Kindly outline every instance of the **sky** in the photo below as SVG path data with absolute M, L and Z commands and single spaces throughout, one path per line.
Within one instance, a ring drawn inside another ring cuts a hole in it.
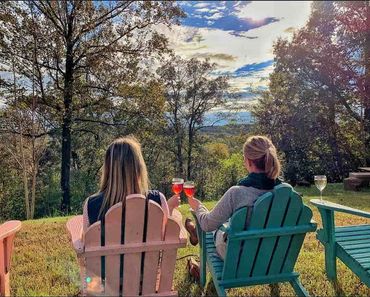
M 202 58 L 210 58 L 212 62 L 218 63 L 216 74 L 226 74 L 230 76 L 231 91 L 241 94 L 241 102 L 254 100 L 255 96 L 251 93 L 251 89 L 265 89 L 268 85 L 268 77 L 273 69 L 273 43 L 278 37 L 291 38 L 294 31 L 305 25 L 310 15 L 311 1 L 196 1 L 178 1 L 179 5 L 188 16 L 182 20 L 181 26 L 175 26 L 166 32 L 170 45 L 177 54 L 185 58 L 197 57 Z

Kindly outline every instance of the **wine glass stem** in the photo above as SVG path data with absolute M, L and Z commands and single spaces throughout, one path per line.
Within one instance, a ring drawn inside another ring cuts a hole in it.
M 322 190 L 320 190 L 320 200 L 323 201 L 322 196 Z

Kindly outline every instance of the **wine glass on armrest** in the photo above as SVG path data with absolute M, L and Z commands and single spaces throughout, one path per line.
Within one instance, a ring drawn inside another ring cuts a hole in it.
M 325 188 L 327 184 L 327 177 L 324 175 L 315 175 L 314 178 L 315 184 L 318 189 L 319 189 L 320 193 L 320 201 L 323 202 L 322 195 L 322 193 Z

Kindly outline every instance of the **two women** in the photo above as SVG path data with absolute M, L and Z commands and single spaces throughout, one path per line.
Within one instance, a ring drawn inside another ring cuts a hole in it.
M 263 136 L 253 136 L 248 138 L 243 147 L 244 164 L 249 174 L 236 185 L 230 188 L 218 202 L 212 211 L 208 211 L 206 207 L 198 200 L 194 198 L 188 200 L 191 207 L 195 212 L 201 228 L 206 231 L 215 231 L 214 239 L 217 251 L 222 258 L 225 254 L 226 240 L 223 232 L 217 228 L 226 223 L 237 209 L 247 206 L 252 206 L 260 195 L 272 190 L 274 186 L 280 183 L 279 177 L 281 168 L 275 147 L 269 139 Z M 149 190 L 147 169 L 141 151 L 140 145 L 132 136 L 116 139 L 108 148 L 105 157 L 99 192 L 87 199 L 84 206 L 84 229 L 103 217 L 106 212 L 110 207 L 119 202 L 125 202 L 125 197 L 130 194 L 144 194 L 148 198 L 160 204 L 165 214 L 165 219 L 172 215 L 173 210 L 179 205 L 180 199 L 178 195 L 173 196 L 167 201 L 162 193 Z M 191 236 L 195 236 L 195 229 L 190 229 Z

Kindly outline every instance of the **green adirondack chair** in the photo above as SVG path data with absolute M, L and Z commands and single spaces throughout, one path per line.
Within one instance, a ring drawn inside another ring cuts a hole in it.
M 334 211 L 346 213 L 366 218 L 370 218 L 370 213 L 327 201 L 321 201 L 317 198 L 309 201 L 318 208 L 322 218 L 323 228 L 317 231 L 317 239 L 325 246 L 325 259 L 326 273 L 329 279 L 335 280 L 337 275 L 336 266 L 336 256 L 358 276 L 363 283 L 370 287 L 370 224 L 335 227 L 334 215 Z
M 265 193 L 257 200 L 253 208 L 244 207 L 236 211 L 230 220 L 229 227 L 225 228 L 228 235 L 225 261 L 218 257 L 214 243 L 212 232 L 205 232 L 201 230 L 198 222 L 196 219 L 200 250 L 201 287 L 204 287 L 206 282 L 206 262 L 212 275 L 213 281 L 219 296 L 226 296 L 225 289 L 237 287 L 284 282 L 290 282 L 297 295 L 302 296 L 309 296 L 298 279 L 299 274 L 293 271 L 300 250 L 307 232 L 312 232 L 316 230 L 316 223 L 311 221 L 312 211 L 303 203 L 301 198 L 289 184 L 282 184 L 275 187 L 272 192 Z M 252 212 L 249 226 L 245 228 L 246 216 L 248 212 Z

